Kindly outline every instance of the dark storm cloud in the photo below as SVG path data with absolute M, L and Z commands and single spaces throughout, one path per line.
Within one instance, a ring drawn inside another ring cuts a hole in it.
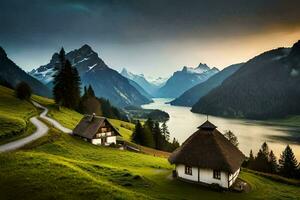
M 245 34 L 266 29 L 272 26 L 280 26 L 292 28 L 299 25 L 299 21 L 300 13 L 298 9 L 300 5 L 299 1 L 265 0 L 238 0 L 221 1 L 217 0 L 203 1 L 204 0 L 190 1 L 158 0 L 114 0 L 100 1 L 92 0 L 88 1 L 70 0 L 50 0 L 46 1 L 36 0 L 11 0 L 7 1 L 1 1 L 0 6 L 1 30 L 0 32 L 1 40 L 5 39 L 14 41 L 20 43 L 47 41 L 69 39 L 75 39 L 79 37 L 100 38 L 103 40 L 109 40 L 127 42 L 149 40 L 159 37 L 167 38 L 188 36 L 188 37 L 217 35 L 220 30 L 224 34 L 233 34 L 237 32 Z
M 270 31 L 274 29 L 292 29 L 300 27 L 300 14 L 299 9 L 300 1 L 294 0 L 211 0 L 207 1 L 201 0 L 92 0 L 85 1 L 74 0 L 0 0 L 0 44 L 12 52 L 12 48 L 16 52 L 25 50 L 32 51 L 48 47 L 49 52 L 61 45 L 66 45 L 73 48 L 79 43 L 124 44 L 135 44 L 165 41 L 175 41 L 185 39 L 206 38 L 210 39 L 217 38 L 235 37 L 237 35 L 249 35 L 256 33 Z

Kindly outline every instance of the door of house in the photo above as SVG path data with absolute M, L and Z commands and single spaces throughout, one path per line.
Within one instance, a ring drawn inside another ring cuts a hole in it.
M 101 144 L 104 145 L 106 144 L 107 140 L 106 136 L 105 138 L 104 136 L 101 140 Z

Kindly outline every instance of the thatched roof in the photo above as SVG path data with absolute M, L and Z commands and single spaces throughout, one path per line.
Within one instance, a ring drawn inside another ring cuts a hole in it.
M 89 115 L 85 115 L 78 124 L 73 131 L 73 134 L 78 135 L 85 138 L 92 139 L 99 129 L 100 127 L 104 122 L 110 124 L 116 135 L 121 136 L 119 132 L 112 126 L 108 120 L 104 117 Z
M 172 164 L 182 164 L 197 167 L 224 171 L 232 173 L 239 169 L 241 165 L 245 158 L 242 152 L 236 147 L 219 132 L 213 124 L 207 121 L 199 127 L 197 131 L 193 134 L 177 149 L 173 152 L 169 158 L 169 162 Z

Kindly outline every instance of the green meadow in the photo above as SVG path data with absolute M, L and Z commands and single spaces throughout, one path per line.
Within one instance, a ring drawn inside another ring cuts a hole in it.
M 17 99 L 14 94 L 14 91 L 6 88 L 0 85 L 0 144 L 1 144 L 30 135 L 36 128 L 29 122 L 29 118 L 30 118 L 38 114 L 38 111 L 31 103 Z
M 45 199 L 209 199 L 296 199 L 300 199 L 299 186 L 279 182 L 245 170 L 241 172 L 240 177 L 251 185 L 252 189 L 249 193 L 221 192 L 216 192 L 205 187 L 172 179 L 171 174 L 173 167 L 168 162 L 166 158 L 139 153 L 124 151 L 113 148 L 92 145 L 80 139 L 51 128 L 47 135 L 15 152 L 5 153 L 0 154 L 0 199 L 20 199 L 24 200 Z M 83 116 L 75 112 L 64 108 L 58 111 L 53 105 L 53 101 L 34 96 L 35 100 L 50 108 L 49 116 L 54 118 L 69 128 L 73 128 Z M 116 120 L 110 121 L 118 128 L 125 139 L 129 139 L 133 128 L 132 124 Z M 15 110 L 20 118 L 26 120 L 30 114 L 22 114 L 23 110 Z M 10 107 L 10 103 L 1 101 L 1 106 Z M 12 123 L 10 129 L 17 128 L 17 124 Z M 11 93 L 10 98 L 14 98 Z

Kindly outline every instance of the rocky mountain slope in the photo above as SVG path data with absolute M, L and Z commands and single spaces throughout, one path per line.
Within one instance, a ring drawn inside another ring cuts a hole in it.
M 23 81 L 27 83 L 31 88 L 33 92 L 34 93 L 43 96 L 47 97 L 51 97 L 52 96 L 52 92 L 47 87 L 37 80 L 29 75 L 18 66 L 10 59 L 8 58 L 6 53 L 2 47 L 0 47 L 0 80 L 8 82 L 11 86 L 15 87 L 19 82 Z
M 91 47 L 87 45 L 85 45 L 80 48 L 72 51 L 66 54 L 66 58 L 71 61 L 72 65 L 76 67 L 80 75 L 82 83 L 82 86 L 91 84 L 95 92 L 96 96 L 101 97 L 108 99 L 116 106 L 122 107 L 130 105 L 139 105 L 151 102 L 148 98 L 142 95 L 136 88 L 132 86 L 126 78 L 122 76 L 116 71 L 108 67 L 103 60 L 99 57 L 97 53 L 93 51 Z M 53 79 L 54 69 L 58 62 L 58 55 L 56 52 L 52 57 L 49 64 L 40 67 L 34 70 L 29 73 L 46 84 L 50 87 Z
M 208 80 L 197 85 L 193 87 L 185 92 L 180 96 L 171 102 L 171 105 L 186 106 L 193 106 L 199 99 L 207 94 L 212 90 L 218 86 L 222 84 L 222 82 L 238 70 L 243 64 L 243 63 L 239 64 L 235 64 L 227 67 L 218 73 L 209 78 Z
M 159 88 L 159 86 L 155 84 L 151 83 L 147 80 L 143 74 L 135 74 L 131 72 L 130 73 L 127 69 L 123 68 L 120 74 L 125 77 L 135 82 L 136 83 L 146 91 L 150 96 L 154 96 L 156 92 Z
M 200 63 L 198 67 L 194 68 L 184 66 L 182 70 L 181 71 L 177 71 L 167 80 L 166 84 L 157 91 L 156 95 L 157 97 L 170 98 L 175 98 L 179 96 L 189 89 L 196 85 L 205 81 L 209 78 L 220 71 L 216 68 L 211 68 L 209 67 L 205 64 Z

